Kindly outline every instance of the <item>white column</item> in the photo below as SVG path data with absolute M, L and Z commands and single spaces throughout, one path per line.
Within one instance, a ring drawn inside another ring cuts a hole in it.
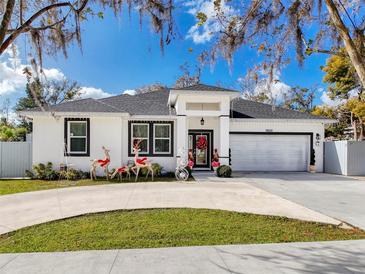
M 185 116 L 178 116 L 177 119 L 176 128 L 177 126 L 176 135 L 177 133 L 176 140 L 176 146 L 177 152 L 176 150 L 177 161 L 177 165 L 179 165 L 181 157 L 182 158 L 186 158 L 187 156 L 188 143 L 187 124 L 187 117 Z
M 220 141 L 219 150 L 218 152 L 221 158 L 220 159 L 220 163 L 223 165 L 228 165 L 229 163 L 229 116 L 222 116 L 219 118 L 220 122 L 219 130 L 220 130 L 219 134 L 220 138 L 219 139 Z

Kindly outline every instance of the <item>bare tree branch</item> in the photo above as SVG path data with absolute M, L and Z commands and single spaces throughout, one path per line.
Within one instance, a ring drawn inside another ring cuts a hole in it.
M 9 35 L 6 40 L 2 43 L 1 42 L 0 51 L 0 55 L 4 52 L 7 47 L 22 33 L 30 29 L 31 29 L 31 25 L 35 20 L 48 11 L 53 9 L 65 7 L 69 7 L 71 9 L 70 10 L 64 19 L 51 25 L 54 26 L 58 24 L 56 23 L 60 23 L 64 21 L 72 10 L 74 12 L 78 15 L 86 6 L 88 2 L 88 0 L 84 0 L 80 6 L 79 8 L 75 8 L 74 5 L 69 2 L 64 2 L 52 4 L 45 7 L 41 9 L 35 13 L 26 21 Z M 9 0 L 9 2 L 11 1 L 15 2 L 15 0 Z M 1 35 L 0 37 L 0 41 L 2 42 L 4 40 L 1 40 Z M 47 27 L 46 27 L 42 29 L 47 29 Z M 5 28 L 5 32 L 6 34 L 6 30 Z M 5 20 L 5 15 L 4 18 Z M 10 22 L 10 17 L 9 20 Z
M 3 17 L 0 27 L 0 45 L 2 44 L 5 38 L 5 36 L 11 20 L 11 18 L 15 4 L 15 0 L 8 0 Z

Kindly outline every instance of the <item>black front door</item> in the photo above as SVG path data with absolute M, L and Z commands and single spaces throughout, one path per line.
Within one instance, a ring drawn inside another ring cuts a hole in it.
M 194 159 L 194 168 L 211 168 L 212 148 L 212 131 L 205 130 L 199 131 L 201 130 L 189 130 L 189 151 L 192 151 Z

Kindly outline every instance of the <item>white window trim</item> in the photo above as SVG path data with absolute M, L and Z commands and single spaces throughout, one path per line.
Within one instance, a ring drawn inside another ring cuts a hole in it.
M 83 154 L 87 153 L 88 149 L 88 142 L 87 138 L 88 138 L 87 134 L 88 128 L 87 121 L 67 121 L 68 125 L 67 126 L 68 130 L 67 135 L 67 140 L 68 148 L 67 146 L 68 153 L 75 154 Z M 82 123 L 86 125 L 86 132 L 85 136 L 71 136 L 71 124 L 74 123 Z M 71 138 L 75 138 L 85 139 L 85 151 L 72 151 L 71 148 Z
M 135 155 L 134 154 L 133 149 L 134 141 L 135 139 L 142 140 L 147 140 L 147 151 L 145 152 L 140 151 L 139 154 L 143 155 L 144 154 L 149 154 L 149 124 L 147 123 L 131 123 L 131 154 Z M 147 137 L 138 137 L 134 138 L 133 135 L 133 129 L 134 125 L 146 125 L 147 127 Z
M 171 135 L 171 124 L 161 123 L 154 123 L 153 126 L 153 153 L 156 154 L 170 154 L 171 152 L 171 142 L 172 144 Z M 169 148 L 168 152 L 157 152 L 155 151 L 156 145 L 155 141 L 156 139 L 165 140 L 169 140 Z M 169 137 L 157 137 L 155 136 L 156 130 L 156 126 L 168 126 L 169 128 Z

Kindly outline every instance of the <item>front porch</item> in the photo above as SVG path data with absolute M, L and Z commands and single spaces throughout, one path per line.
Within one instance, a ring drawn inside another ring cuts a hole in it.
M 189 151 L 193 154 L 195 170 L 211 170 L 212 155 L 216 148 L 222 165 L 229 165 L 229 142 L 230 104 L 231 100 L 240 95 L 236 92 L 215 92 L 213 91 L 198 93 L 176 90 L 171 90 L 169 98 L 169 105 L 175 108 L 177 116 L 176 129 L 177 165 L 181 159 L 186 159 L 188 155 Z M 207 144 L 201 146 L 200 141 Z

